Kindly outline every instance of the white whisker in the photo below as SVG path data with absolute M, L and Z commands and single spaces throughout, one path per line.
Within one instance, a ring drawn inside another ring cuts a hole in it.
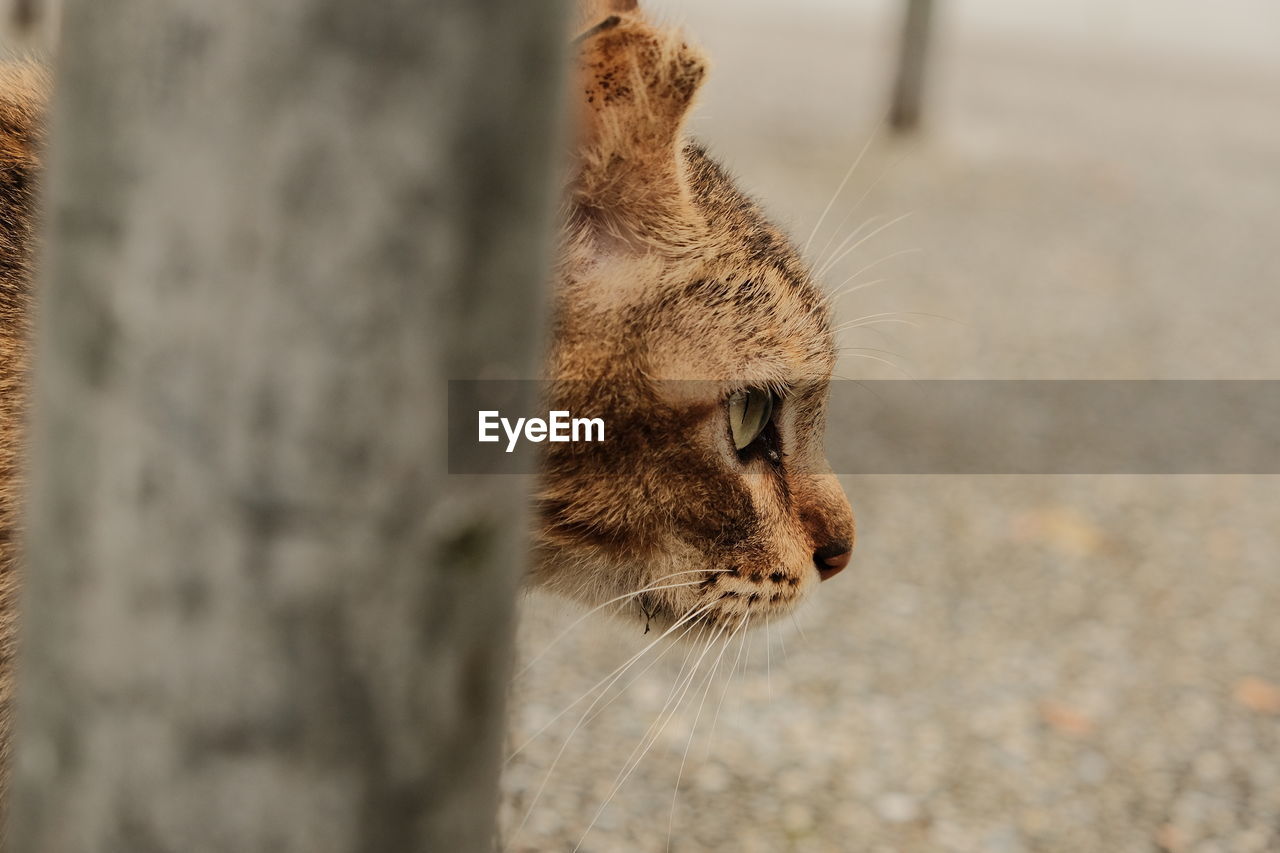
M 855 280 L 863 274 L 880 265 L 888 261 L 905 255 L 919 253 L 921 249 L 916 247 L 896 251 L 882 257 L 877 260 L 866 265 L 855 272 L 845 280 L 846 284 Z
M 931 313 L 915 311 L 889 311 L 860 316 L 838 324 L 833 331 L 838 332 L 864 324 L 864 321 L 875 320 L 879 322 L 896 322 L 919 327 L 919 325 L 899 318 L 909 316 L 922 317 L 947 321 L 964 325 L 962 322 L 946 316 Z M 879 318 L 893 318 L 891 319 L 883 319 Z
M 862 235 L 865 229 L 876 227 L 886 218 L 885 214 L 877 213 L 867 218 L 847 233 L 833 251 L 828 252 L 831 243 L 836 240 L 836 234 L 832 235 L 824 249 L 821 259 L 816 261 L 811 268 L 815 278 L 821 278 L 824 270 L 828 268 L 828 263 L 834 255 L 847 245 L 850 240 L 856 239 Z
M 507 764 L 566 713 L 587 698 L 606 682 L 612 683 L 611 678 L 616 679 L 645 654 L 683 624 L 692 620 L 710 605 L 703 605 L 686 614 L 662 634 L 590 688 L 577 699 L 558 713 L 519 747 L 509 754 L 506 760 Z
M 859 238 L 863 234 L 865 229 L 874 228 L 878 226 L 887 218 L 887 214 L 877 213 L 865 219 L 844 236 L 834 250 L 827 252 L 830 247 L 830 243 L 836 240 L 837 235 L 833 234 L 824 250 L 822 258 L 814 263 L 812 268 L 815 278 L 821 278 L 825 270 L 829 269 L 829 263 L 835 255 L 839 253 L 850 241 Z
M 808 645 L 809 641 L 793 610 L 789 615 L 794 625 L 802 639 Z
M 767 613 L 765 617 L 766 637 L 766 668 L 768 696 L 771 704 L 772 702 L 773 694 L 771 674 L 771 645 L 770 622 Z
M 870 148 L 882 126 L 884 119 L 880 120 L 874 129 L 824 209 L 805 243 L 802 254 L 807 256 L 810 247 L 826 217 Z
M 518 680 L 544 656 L 578 626 L 592 615 L 611 605 L 637 596 L 649 592 L 680 587 L 698 585 L 700 580 L 686 583 L 647 587 L 615 597 L 593 608 L 580 616 L 559 634 L 540 652 L 530 660 L 513 676 L 513 680 Z M 654 583 L 676 576 L 695 573 L 710 574 L 730 571 L 727 569 L 698 569 L 672 573 L 655 579 Z
M 626 761 L 605 801 L 599 806 L 574 849 L 574 853 L 578 851 L 589 833 L 614 797 L 629 778 L 658 739 L 678 710 L 697 672 L 698 667 L 709 651 L 713 642 L 720 634 L 716 634 L 708 640 L 701 653 L 691 668 L 687 677 L 677 676 L 677 684 L 671 693 L 671 697 L 660 711 L 658 717 L 650 726 Z
M 690 611 L 660 636 L 618 668 L 611 674 L 612 681 L 608 675 L 558 714 L 509 756 L 507 762 L 511 760 L 565 713 L 599 688 L 602 683 L 608 681 L 601 692 L 583 714 L 565 739 L 544 776 L 527 809 L 520 823 L 514 831 L 508 843 L 508 847 L 521 832 L 532 814 L 546 786 L 561 758 L 575 735 L 596 705 L 623 673 L 655 645 L 677 628 L 688 623 L 681 637 L 693 629 L 696 617 L 710 605 L 704 605 Z M 666 654 L 669 648 L 658 655 L 659 659 Z M 685 658 L 686 664 L 692 651 Z
M 863 353 L 852 352 L 847 355 L 852 358 L 858 358 L 870 360 L 886 365 L 891 368 L 900 373 L 907 378 L 916 381 L 916 377 L 896 363 L 890 360 L 876 356 Z
M 892 160 L 866 188 L 833 231 L 831 236 L 819 254 L 824 259 L 829 257 L 828 250 L 837 235 L 870 194 L 892 170 L 896 169 L 906 155 L 900 154 Z
M 710 730 L 708 735 L 706 751 L 703 759 L 710 755 L 712 744 L 719 715 L 732 682 L 733 676 L 742 657 L 744 650 L 747 646 L 750 612 L 746 611 L 743 616 L 742 626 L 735 631 L 742 634 L 737 655 L 727 674 L 724 689 L 717 705 Z
M 828 304 L 834 305 L 839 300 L 853 293 L 876 286 L 893 283 L 900 283 L 900 281 L 887 278 L 881 278 L 847 287 L 851 283 L 851 278 L 844 281 L 827 296 Z
M 740 622 L 725 640 L 718 655 L 710 668 L 705 683 L 702 696 L 690 728 L 690 734 L 681 761 L 673 790 L 673 795 L 669 818 L 667 849 L 669 853 L 679 788 L 688 757 L 696 732 L 696 728 L 699 721 L 715 676 L 735 633 L 745 623 L 745 615 L 744 620 Z M 723 627 L 717 637 L 724 633 Z
M 849 321 L 838 326 L 832 331 L 836 334 L 858 328 L 873 327 L 877 325 L 893 324 L 898 325 L 905 325 L 914 328 L 920 328 L 920 324 L 898 318 L 886 318 L 866 321 Z
M 879 318 L 893 318 L 905 312 L 889 311 L 863 315 L 840 324 L 835 327 L 834 331 L 838 332 L 854 324 Z
M 835 250 L 836 254 L 819 268 L 815 274 L 819 279 L 850 254 L 868 241 L 892 226 L 910 217 L 913 212 L 907 212 L 886 222 L 858 239 L 850 245 L 845 246 L 857 232 L 851 235 Z
M 881 353 L 890 356 L 901 358 L 904 357 L 899 353 L 880 348 L 870 347 L 853 347 L 846 346 L 837 348 L 840 354 L 847 353 L 870 352 Z
M 663 657 L 669 649 L 659 655 L 651 662 L 638 672 L 618 690 L 610 700 L 602 705 L 586 720 L 588 724 L 606 710 L 609 705 L 622 695 Z M 691 624 L 679 635 L 674 642 L 678 642 L 690 633 L 696 626 Z

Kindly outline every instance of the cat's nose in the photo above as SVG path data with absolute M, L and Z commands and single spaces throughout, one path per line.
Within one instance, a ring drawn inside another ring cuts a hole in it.
M 852 551 L 849 543 L 841 542 L 827 545 L 814 552 L 813 558 L 822 580 L 827 580 L 843 570 L 850 562 Z

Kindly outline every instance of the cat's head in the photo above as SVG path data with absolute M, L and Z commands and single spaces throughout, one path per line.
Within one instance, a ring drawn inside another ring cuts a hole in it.
M 828 384 L 836 355 L 828 304 L 796 250 L 702 149 L 685 140 L 683 122 L 704 75 L 705 60 L 677 34 L 652 25 L 626 0 L 592 1 L 578 46 L 579 134 L 556 270 L 555 325 L 548 369 L 555 408 L 604 418 L 606 441 L 547 445 L 540 490 L 536 583 L 595 606 L 642 589 L 647 592 L 618 601 L 617 609 L 663 628 L 687 616 L 699 627 L 732 628 L 787 613 L 824 578 L 845 567 L 854 540 L 854 523 L 845 495 L 824 460 L 822 445 Z

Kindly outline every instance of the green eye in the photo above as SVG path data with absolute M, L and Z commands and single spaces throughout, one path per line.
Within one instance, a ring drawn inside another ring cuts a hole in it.
M 734 393 L 728 400 L 728 412 L 731 434 L 736 449 L 740 451 L 746 449 L 760 434 L 769 423 L 772 415 L 773 407 L 773 395 L 769 390 L 754 388 Z

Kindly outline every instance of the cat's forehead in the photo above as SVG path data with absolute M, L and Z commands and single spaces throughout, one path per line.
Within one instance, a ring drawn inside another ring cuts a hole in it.
M 655 288 L 642 308 L 653 317 L 657 332 L 672 346 L 654 348 L 651 369 L 663 375 L 694 375 L 707 379 L 719 374 L 734 382 L 788 384 L 830 374 L 835 352 L 826 299 L 789 239 L 752 201 L 742 194 L 721 167 L 696 146 L 688 146 L 684 157 L 693 203 L 704 225 L 704 242 L 688 249 L 687 257 L 671 268 L 672 277 Z M 683 343 L 676 345 L 676 336 L 683 336 Z
M 597 353 L 612 349 L 608 337 L 650 378 L 715 380 L 733 384 L 787 385 L 827 378 L 835 361 L 835 351 L 827 301 L 790 241 L 700 147 L 687 146 L 682 158 L 688 194 L 686 203 L 669 211 L 669 227 L 642 236 L 614 234 L 605 215 L 581 222 L 566 247 L 565 287 L 559 300 L 562 313 L 577 334 L 563 336 Z
M 774 269 L 743 270 L 734 265 L 716 271 L 714 264 L 698 278 L 671 290 L 669 296 L 638 310 L 647 314 L 647 372 L 655 377 L 720 380 L 730 385 L 791 385 L 826 378 L 834 365 L 835 349 L 824 302 L 794 280 Z

